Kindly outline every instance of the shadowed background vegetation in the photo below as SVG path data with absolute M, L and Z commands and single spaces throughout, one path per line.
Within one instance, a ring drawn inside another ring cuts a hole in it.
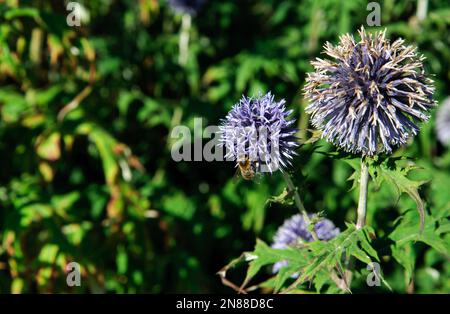
M 367 1 L 311 0 L 282 1 L 270 0 L 210 0 L 192 20 L 187 65 L 178 64 L 178 46 L 182 17 L 161 0 L 113 0 L 79 1 L 85 10 L 80 27 L 68 27 L 66 1 L 0 0 L 0 292 L 118 292 L 231 292 L 215 273 L 234 257 L 253 248 L 257 237 L 269 243 L 278 225 L 297 211 L 294 206 L 267 200 L 283 192 L 284 184 L 280 174 L 264 177 L 259 184 L 236 179 L 234 164 L 226 162 L 173 162 L 169 151 L 175 140 L 170 138 L 171 128 L 181 124 L 189 126 L 193 134 L 194 117 L 202 117 L 204 126 L 217 123 L 243 94 L 272 91 L 277 99 L 284 98 L 298 120 L 300 139 L 310 137 L 301 89 L 307 72 L 313 70 L 309 61 L 317 57 L 326 41 L 337 42 L 340 34 L 356 31 L 361 25 L 366 25 Z M 381 24 L 391 39 L 402 37 L 409 43 L 415 44 L 426 58 L 425 68 L 434 75 L 436 87 L 435 99 L 440 103 L 450 91 L 450 5 L 448 1 L 429 0 L 425 19 L 417 19 L 417 1 L 382 0 L 381 5 Z M 343 230 L 346 222 L 354 221 L 358 195 L 347 180 L 352 172 L 350 165 L 320 153 L 335 150 L 328 143 L 321 141 L 300 148 L 292 172 L 309 212 L 321 212 Z M 385 277 L 395 292 L 450 293 L 448 253 L 450 239 L 448 234 L 409 244 L 394 259 L 391 242 L 375 241 Z M 429 216 L 450 214 L 450 151 L 435 139 L 435 110 L 430 121 L 411 144 L 396 151 L 394 156 L 411 156 L 421 168 L 415 177 L 428 181 L 420 190 Z M 419 225 L 414 202 L 408 198 L 391 195 L 388 188 L 371 185 L 369 191 L 368 222 L 381 238 L 392 231 L 399 216 L 414 213 L 412 227 Z M 65 266 L 73 260 L 82 266 L 81 287 L 67 287 Z M 375 292 L 378 288 L 366 287 L 363 279 L 354 289 L 358 292 Z M 238 269 L 230 279 L 239 283 L 244 274 Z M 440 227 L 450 231 L 449 224 Z

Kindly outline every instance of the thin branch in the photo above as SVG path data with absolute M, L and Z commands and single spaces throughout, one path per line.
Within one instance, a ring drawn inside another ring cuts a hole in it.
M 282 173 L 285 181 L 290 192 L 292 192 L 294 196 L 294 200 L 296 205 L 300 212 L 303 216 L 303 218 L 307 226 L 311 226 L 311 221 L 302 202 L 299 194 L 297 189 L 293 183 L 290 177 L 287 173 L 283 171 Z M 313 227 L 311 231 L 312 236 L 315 241 L 319 241 L 319 239 Z
M 66 115 L 71 111 L 77 108 L 82 101 L 92 92 L 92 86 L 88 85 L 71 101 L 60 110 L 57 117 L 58 121 L 63 121 Z
M 91 61 L 89 73 L 89 82 L 87 86 L 78 94 L 66 105 L 60 110 L 57 116 L 58 121 L 62 122 L 67 114 L 73 110 L 77 108 L 84 99 L 89 96 L 93 89 L 93 86 L 95 82 L 96 76 L 96 70 L 95 66 L 94 61 Z

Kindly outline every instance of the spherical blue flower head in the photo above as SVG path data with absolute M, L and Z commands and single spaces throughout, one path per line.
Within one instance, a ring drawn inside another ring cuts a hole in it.
M 450 97 L 449 97 L 444 100 L 444 101 L 440 107 L 436 115 L 436 128 L 437 136 L 439 140 L 443 145 L 447 145 L 450 146 Z
M 206 0 L 168 0 L 169 4 L 174 10 L 182 13 L 186 13 L 192 15 L 196 15 L 203 5 L 205 4 Z
M 274 97 L 269 91 L 266 95 L 262 95 L 252 98 L 243 96 L 239 102 L 235 104 L 222 123 L 220 127 L 220 145 L 224 146 L 226 150 L 225 159 L 238 162 L 247 159 L 258 164 L 261 172 L 273 172 L 280 168 L 283 169 L 290 165 L 297 145 L 295 134 L 296 130 L 293 126 L 294 120 L 289 120 L 288 117 L 292 112 L 292 110 L 286 110 L 285 104 L 285 100 L 275 101 Z
M 349 33 L 341 37 L 339 45 L 334 46 L 329 43 L 325 44 L 325 53 L 334 60 L 318 59 L 312 63 L 316 72 L 308 73 L 305 95 L 311 104 L 305 109 L 311 116 L 313 125 L 323 132 L 322 137 L 348 152 L 371 156 L 383 153 L 391 153 L 394 146 L 402 145 L 419 132 L 418 122 L 427 121 L 429 117 L 428 111 L 435 106 L 432 96 L 434 92 L 433 81 L 425 76 L 422 62 L 425 58 L 417 54 L 416 48 L 403 45 L 404 41 L 399 39 L 392 43 L 385 38 L 385 32 L 379 32 L 373 35 L 367 33 L 361 27 L 359 43 Z
M 301 214 L 297 214 L 286 220 L 276 233 L 273 240 L 272 248 L 279 249 L 285 249 L 291 246 L 295 246 L 296 244 L 313 241 L 313 238 L 311 234 L 307 229 L 307 225 L 302 215 Z M 332 221 L 324 218 L 318 221 L 314 226 L 314 229 L 319 239 L 322 240 L 327 241 L 337 236 L 340 232 L 339 228 L 335 227 Z M 273 271 L 274 273 L 278 272 L 280 268 L 287 265 L 287 261 L 281 261 L 273 264 Z M 310 219 L 314 217 L 313 215 L 309 215 Z

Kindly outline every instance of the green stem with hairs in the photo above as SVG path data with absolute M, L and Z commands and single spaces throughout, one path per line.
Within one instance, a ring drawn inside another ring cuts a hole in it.
M 417 3 L 417 8 L 416 15 L 419 21 L 421 22 L 426 18 L 428 9 L 428 0 L 418 0 Z
M 181 66 L 185 66 L 187 64 L 189 51 L 189 41 L 191 25 L 191 17 L 189 14 L 185 13 L 182 17 L 182 22 L 180 35 L 179 40 L 179 63 Z
M 290 177 L 286 172 L 282 172 L 283 176 L 284 179 L 290 192 L 293 193 L 295 203 L 297 207 L 302 215 L 305 222 L 307 226 L 311 226 L 311 221 L 301 199 L 297 189 L 293 183 Z M 315 241 L 318 241 L 319 239 L 316 232 L 315 231 L 313 227 L 311 231 L 310 231 L 312 236 Z
M 359 199 L 357 211 L 357 220 L 356 225 L 357 229 L 360 229 L 365 226 L 366 221 L 367 203 L 367 197 L 369 177 L 368 167 L 365 161 L 361 159 L 360 187 L 359 195 Z
M 360 179 L 359 202 L 358 200 L 357 217 L 356 228 L 360 229 L 364 227 L 366 223 L 367 203 L 367 197 L 369 177 L 368 166 L 366 162 L 362 158 L 361 162 Z M 345 273 L 345 280 L 349 289 L 350 289 L 352 278 L 352 273 L 354 266 L 355 261 L 353 257 L 349 257 L 347 260 L 347 269 Z

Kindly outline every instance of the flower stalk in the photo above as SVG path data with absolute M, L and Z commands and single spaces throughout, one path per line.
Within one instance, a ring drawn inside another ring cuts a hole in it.
M 359 198 L 357 212 L 357 221 L 356 225 L 357 229 L 360 229 L 365 226 L 366 221 L 367 201 L 367 196 L 369 176 L 368 167 L 367 163 L 363 160 L 361 160 L 361 164 L 360 185 Z
M 308 227 L 309 226 L 311 225 L 311 221 L 301 199 L 297 189 L 293 183 L 289 175 L 284 171 L 282 171 L 282 174 L 285 181 L 290 192 L 293 193 L 294 199 L 294 201 L 297 207 L 302 215 L 304 220 Z M 319 239 L 316 232 L 315 231 L 313 227 L 310 231 L 310 232 L 312 236 L 315 241 L 318 241 Z
M 189 52 L 189 41 L 191 25 L 191 15 L 185 12 L 182 16 L 182 20 L 181 31 L 179 39 L 179 63 L 181 66 L 185 66 L 187 64 Z
M 357 217 L 356 228 L 360 229 L 364 227 L 366 223 L 367 203 L 367 197 L 369 177 L 368 166 L 364 159 L 361 159 L 360 181 L 359 202 L 358 200 Z M 349 290 L 351 285 L 353 274 L 352 272 L 355 265 L 355 261 L 354 257 L 347 257 L 347 269 L 345 273 L 344 279 Z

